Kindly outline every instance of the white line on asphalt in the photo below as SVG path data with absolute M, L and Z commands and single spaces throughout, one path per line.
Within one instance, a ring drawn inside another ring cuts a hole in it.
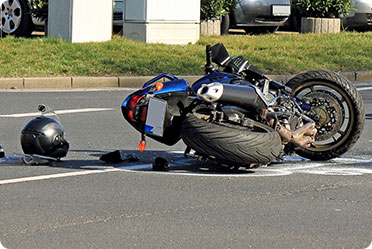
M 102 92 L 121 91 L 133 91 L 137 88 L 121 87 L 116 87 L 112 88 L 91 88 L 83 89 L 85 88 L 78 89 L 80 88 L 72 89 L 24 89 L 4 89 L 6 90 L 0 89 L 0 92 L 11 93 L 20 93 L 24 92 L 26 93 L 35 92 L 39 93 L 40 92 L 48 93 L 59 92 Z
M 59 110 L 53 112 L 56 114 L 72 114 L 77 113 L 94 112 L 107 111 L 116 110 L 113 108 L 85 108 L 81 109 L 77 109 L 63 110 Z M 36 112 L 34 113 L 26 113 L 14 114 L 10 114 L 0 115 L 0 118 L 13 118 L 30 117 L 39 116 L 40 114 L 40 112 Z
M 330 163 L 316 163 L 308 162 L 308 165 L 296 166 L 290 165 L 282 166 L 278 165 L 273 167 L 268 168 L 262 167 L 246 172 L 226 174 L 227 173 L 199 172 L 189 172 L 173 170 L 166 172 L 156 171 L 152 171 L 152 164 L 143 165 L 139 165 L 127 167 L 123 167 L 117 168 L 124 171 L 129 172 L 135 172 L 157 174 L 163 174 L 185 176 L 215 177 L 237 177 L 241 178 L 250 177 L 261 177 L 286 176 L 294 174 L 328 175 L 329 176 L 358 176 L 366 174 L 372 174 L 372 170 L 370 169 L 354 167 L 339 167 L 334 164 L 330 166 Z M 343 162 L 347 163 L 347 159 Z M 372 163 L 370 160 L 368 162 Z
M 147 164 L 124 166 L 99 170 L 88 170 L 64 173 L 10 179 L 0 180 L 0 185 L 37 181 L 61 178 L 87 175 L 121 171 L 128 172 L 175 175 L 182 176 L 211 177 L 228 177 L 232 178 L 239 177 L 262 177 L 285 176 L 295 174 L 327 175 L 330 176 L 358 176 L 368 174 L 372 174 L 372 169 L 360 167 L 356 167 L 355 164 L 360 163 L 368 163 L 370 166 L 372 163 L 372 159 L 356 158 L 338 158 L 322 163 L 306 161 L 306 164 L 302 164 L 301 161 L 289 161 L 282 164 L 276 164 L 271 167 L 262 167 L 238 173 L 199 172 L 194 172 L 182 170 L 171 170 L 167 172 L 155 171 L 152 170 L 152 164 Z M 187 166 L 186 162 L 183 166 Z M 351 167 L 350 165 L 355 165 Z
M 249 176 L 253 177 L 272 176 L 280 176 L 289 175 L 293 172 L 285 171 L 272 170 L 264 169 L 260 169 L 264 172 L 264 175 L 260 174 L 260 175 L 249 174 L 251 175 L 243 174 L 227 174 L 215 173 L 217 174 L 209 173 L 211 174 L 196 172 L 170 172 L 152 171 L 152 164 L 144 164 L 142 165 L 125 166 L 116 168 L 110 168 L 102 170 L 89 170 L 73 172 L 36 176 L 19 178 L 11 179 L 0 180 L 0 186 L 3 185 L 20 183 L 38 181 L 70 177 L 87 175 L 114 172 L 120 171 L 129 172 L 145 173 L 158 174 L 179 175 L 186 176 L 198 176 L 203 177 L 207 176 L 222 177 L 245 177 Z
M 365 91 L 372 90 L 372 87 L 358 87 L 357 90 L 360 91 Z
M 67 177 L 78 176 L 94 174 L 105 173 L 110 172 L 119 171 L 122 169 L 112 168 L 108 168 L 110 169 L 98 170 L 89 170 L 73 172 L 54 174 L 29 177 L 17 178 L 14 179 L 0 180 L 0 185 L 11 184 L 24 182 L 37 181 L 51 179 L 62 178 Z

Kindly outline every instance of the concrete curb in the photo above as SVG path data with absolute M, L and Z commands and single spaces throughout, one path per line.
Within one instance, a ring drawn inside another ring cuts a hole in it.
M 121 76 L 119 77 L 47 77 L 25 78 L 0 78 L 0 89 L 6 90 L 11 89 L 57 89 L 102 88 L 113 88 L 117 87 L 134 88 L 139 88 L 146 82 L 155 76 L 135 76 L 131 77 Z M 356 84 L 367 84 L 363 81 L 372 81 L 372 71 L 353 71 L 349 72 L 341 72 L 341 74 Z M 285 83 L 295 75 L 269 75 L 267 76 L 277 81 L 283 82 Z M 196 75 L 192 76 L 176 76 L 184 79 L 191 84 L 201 77 L 201 75 Z

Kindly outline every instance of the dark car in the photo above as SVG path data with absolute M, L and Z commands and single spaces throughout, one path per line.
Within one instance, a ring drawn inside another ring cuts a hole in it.
M 222 18 L 221 29 L 221 34 L 226 34 L 229 28 L 235 28 L 244 29 L 248 33 L 254 33 L 262 31 L 268 31 L 272 32 L 276 30 L 279 26 L 286 22 L 291 12 L 291 0 L 240 0 L 236 6 L 229 15 Z
M 354 6 L 352 10 L 346 17 L 343 21 L 343 23 L 344 27 L 349 28 L 367 28 L 372 27 L 372 0 L 353 0 Z
M 372 0 L 352 0 L 353 7 L 351 11 L 346 16 L 342 18 L 342 24 L 343 28 L 351 30 L 351 29 L 358 30 L 369 30 L 372 26 Z M 301 31 L 301 20 L 302 16 L 301 15 L 296 7 L 295 2 L 292 5 L 292 13 L 289 19 L 285 25 L 286 27 L 293 31 Z
M 45 23 L 34 17 L 30 13 L 29 0 L 0 0 L 0 32 L 2 31 L 3 35 L 28 36 L 36 29 L 34 28 L 41 27 L 42 29 Z M 114 0 L 113 3 L 113 23 L 114 27 L 122 24 L 123 0 Z M 87 10 L 89 10 L 89 6 L 87 6 Z

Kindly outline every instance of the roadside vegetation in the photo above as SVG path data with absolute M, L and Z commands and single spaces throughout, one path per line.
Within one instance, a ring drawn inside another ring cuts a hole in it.
M 57 76 L 120 76 L 155 75 L 164 72 L 180 75 L 198 75 L 203 73 L 203 66 L 205 62 L 205 45 L 223 42 L 232 56 L 242 55 L 267 74 L 293 74 L 309 69 L 325 69 L 337 71 L 368 70 L 372 69 L 372 32 L 359 33 L 355 32 L 342 32 L 338 34 L 271 34 L 254 36 L 238 35 L 202 37 L 198 43 L 193 45 L 183 45 L 146 44 L 115 36 L 110 42 L 74 44 L 55 38 L 40 37 L 32 38 L 21 38 L 7 37 L 0 40 L 0 77 L 34 77 Z

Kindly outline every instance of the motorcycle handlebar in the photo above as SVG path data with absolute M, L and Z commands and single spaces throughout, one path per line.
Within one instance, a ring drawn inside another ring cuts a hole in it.
M 212 49 L 210 45 L 207 45 L 206 48 L 206 62 L 205 69 L 206 73 L 208 73 L 213 72 L 212 57 Z

